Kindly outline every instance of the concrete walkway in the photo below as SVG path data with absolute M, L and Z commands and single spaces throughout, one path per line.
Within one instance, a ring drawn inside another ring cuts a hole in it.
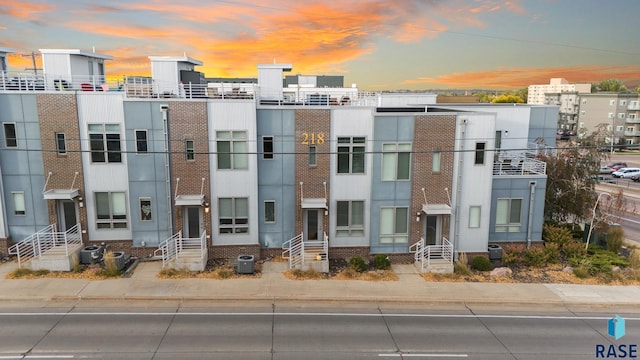
M 364 301 L 443 304 L 497 304 L 629 306 L 640 306 L 640 286 L 612 286 L 545 284 L 519 284 L 428 282 L 421 277 L 413 265 L 392 265 L 399 278 L 397 281 L 323 280 L 289 280 L 283 274 L 287 269 L 287 262 L 267 262 L 263 264 L 261 278 L 229 279 L 225 280 L 203 279 L 159 279 L 157 275 L 161 269 L 161 262 L 141 262 L 135 269 L 131 277 L 105 280 L 64 279 L 56 278 L 24 279 L 6 279 L 6 275 L 17 268 L 16 262 L 8 262 L 0 265 L 0 300 L 70 300 L 75 299 L 112 300 L 198 300 L 293 300 Z

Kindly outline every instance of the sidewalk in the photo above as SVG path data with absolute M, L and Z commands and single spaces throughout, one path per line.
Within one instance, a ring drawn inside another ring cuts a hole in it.
M 441 282 L 427 282 L 419 275 L 413 265 L 392 265 L 400 280 L 375 282 L 354 280 L 289 280 L 282 275 L 287 268 L 287 262 L 269 262 L 263 263 L 262 278 L 217 280 L 209 279 L 160 279 L 156 276 L 161 270 L 161 262 L 141 262 L 133 272 L 132 277 L 105 280 L 60 279 L 56 278 L 26 279 L 6 279 L 5 275 L 18 268 L 15 262 L 0 264 L 0 300 L 77 300 L 81 299 L 100 300 L 243 300 L 289 300 L 364 301 L 439 304 L 503 304 L 554 305 L 586 305 L 609 306 L 640 305 L 640 286 L 619 286 L 540 284 L 455 283 Z

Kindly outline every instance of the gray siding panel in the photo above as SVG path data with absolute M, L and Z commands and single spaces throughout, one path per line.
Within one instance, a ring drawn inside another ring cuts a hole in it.
M 259 239 L 261 247 L 280 248 L 284 242 L 295 236 L 295 213 L 296 209 L 295 198 L 296 191 L 295 176 L 295 112 L 291 110 L 269 109 L 262 109 L 257 111 L 257 127 L 258 151 L 263 152 L 262 141 L 263 136 L 274 136 L 274 159 L 265 159 L 261 156 L 258 157 L 258 191 Z M 275 223 L 265 223 L 264 204 L 268 200 L 275 200 Z
M 18 149 L 5 149 L 4 129 L 0 128 L 1 139 L 0 144 L 0 166 L 2 166 L 3 185 L 7 222 L 8 235 L 14 243 L 20 241 L 37 231 L 49 225 L 47 203 L 42 194 L 45 179 L 37 109 L 36 94 L 1 94 L 0 99 L 0 123 L 12 122 L 16 124 Z M 25 215 L 14 215 L 12 192 L 24 192 L 25 198 Z
M 529 223 L 530 191 L 530 182 L 535 180 L 536 184 L 533 201 L 533 216 L 531 224 L 531 241 L 538 241 L 542 239 L 542 228 L 544 220 L 544 207 L 546 183 L 547 181 L 546 177 L 530 177 L 496 178 L 493 179 L 491 206 L 489 236 L 489 241 L 494 242 L 526 241 Z M 495 232 L 496 216 L 496 204 L 498 198 L 522 198 L 521 223 L 520 232 Z
M 131 224 L 134 246 L 140 246 L 143 241 L 149 246 L 156 246 L 172 235 L 169 229 L 169 209 L 170 205 L 167 190 L 165 167 L 166 166 L 164 126 L 158 102 L 136 102 L 124 102 L 125 126 L 128 155 L 127 160 L 129 180 L 129 199 L 131 211 Z M 136 154 L 135 130 L 144 130 L 147 130 L 148 154 Z M 152 207 L 152 221 L 141 221 L 139 198 L 150 198 Z
M 372 193 L 371 197 L 370 220 L 370 253 L 399 253 L 408 252 L 408 244 L 379 244 L 380 231 L 379 225 L 380 219 L 380 208 L 385 207 L 407 207 L 411 210 L 411 181 L 382 181 L 382 145 L 386 143 L 413 142 L 414 126 L 414 116 L 376 116 L 374 120 L 374 136 L 376 140 L 373 145 Z M 409 221 L 412 215 L 409 211 Z

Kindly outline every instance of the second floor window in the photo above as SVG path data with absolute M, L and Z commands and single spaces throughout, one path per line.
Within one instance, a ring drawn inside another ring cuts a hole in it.
M 475 164 L 477 165 L 484 164 L 485 152 L 486 143 L 482 142 L 478 142 L 480 143 L 476 143 L 475 156 Z
M 274 139 L 273 136 L 267 136 L 263 137 L 263 159 L 273 159 L 274 157 L 274 151 L 273 147 L 274 143 Z
M 217 153 L 218 169 L 248 169 L 248 159 L 247 136 L 246 131 L 217 131 Z
M 120 138 L 120 128 L 119 124 L 89 124 L 89 132 L 91 155 L 92 162 L 97 163 L 121 163 L 122 161 Z
M 5 146 L 8 148 L 13 148 L 17 147 L 17 139 L 16 124 L 14 123 L 4 123 L 3 125 L 4 129 L 5 141 Z
M 56 151 L 58 155 L 65 155 L 67 154 L 66 143 L 66 138 L 64 133 L 57 133 L 55 134 L 56 140 Z
M 186 160 L 189 161 L 194 161 L 195 159 L 195 152 L 194 141 L 192 140 L 186 140 L 185 143 L 185 148 Z
M 365 137 L 338 137 L 337 156 L 337 172 L 340 174 L 360 174 L 364 173 L 365 163 Z
M 383 181 L 404 180 L 408 180 L 410 176 L 410 162 L 411 144 L 405 143 L 403 144 L 383 144 L 382 179 Z
M 135 131 L 136 143 L 136 149 L 137 153 L 147 153 L 148 151 L 147 131 L 145 130 L 137 130 Z

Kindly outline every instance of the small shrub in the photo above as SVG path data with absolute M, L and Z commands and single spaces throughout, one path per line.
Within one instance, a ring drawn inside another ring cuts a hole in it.
M 488 271 L 492 270 L 493 267 L 490 260 L 487 258 L 483 256 L 475 256 L 472 260 L 472 261 L 471 265 L 473 269 L 480 271 Z
M 541 248 L 535 247 L 531 247 L 523 252 L 523 256 L 525 263 L 530 266 L 536 266 L 540 267 L 546 263 L 546 257 L 545 250 Z
M 508 245 L 503 248 L 503 256 L 502 263 L 506 266 L 515 265 L 521 263 L 523 260 L 523 254 L 525 247 L 524 245 Z
M 559 245 L 556 243 L 545 243 L 545 247 L 544 250 L 547 262 L 555 264 L 556 263 L 558 263 L 560 251 L 559 250 Z
M 359 257 L 354 257 L 350 259 L 349 263 L 352 268 L 356 271 L 361 273 L 367 270 L 368 268 L 367 264 L 366 263 L 363 258 L 358 256 Z
M 575 240 L 564 245 L 561 249 L 561 253 L 568 259 L 577 258 L 577 259 L 582 258 L 586 255 L 585 245 L 581 242 Z
M 113 252 L 109 251 L 108 251 L 104 254 L 103 258 L 104 268 L 101 273 L 101 275 L 111 277 L 116 277 L 121 275 L 119 270 L 118 270 L 116 261 Z
M 573 274 L 577 277 L 583 279 L 587 278 L 590 276 L 590 272 L 588 267 L 586 266 L 578 266 L 573 269 Z
M 543 227 L 543 240 L 547 243 L 553 243 L 557 244 L 561 248 L 566 244 L 573 241 L 573 237 L 572 233 L 570 229 L 566 227 L 561 227 L 550 225 L 545 224 Z
M 607 250 L 611 251 L 615 253 L 619 253 L 623 245 L 624 241 L 624 230 L 619 226 L 611 227 L 608 233 L 606 244 L 607 246 Z
M 468 259 L 466 253 L 459 253 L 458 260 L 454 265 L 454 273 L 466 276 L 468 276 L 472 275 L 471 270 L 469 267 Z
M 234 269 L 231 267 L 222 267 L 224 268 L 217 269 L 216 272 L 216 276 L 221 279 L 227 279 L 232 278 L 235 274 L 236 273 Z
M 376 254 L 374 257 L 374 265 L 376 269 L 381 270 L 385 270 L 390 268 L 391 266 L 391 262 L 388 256 L 384 254 Z

